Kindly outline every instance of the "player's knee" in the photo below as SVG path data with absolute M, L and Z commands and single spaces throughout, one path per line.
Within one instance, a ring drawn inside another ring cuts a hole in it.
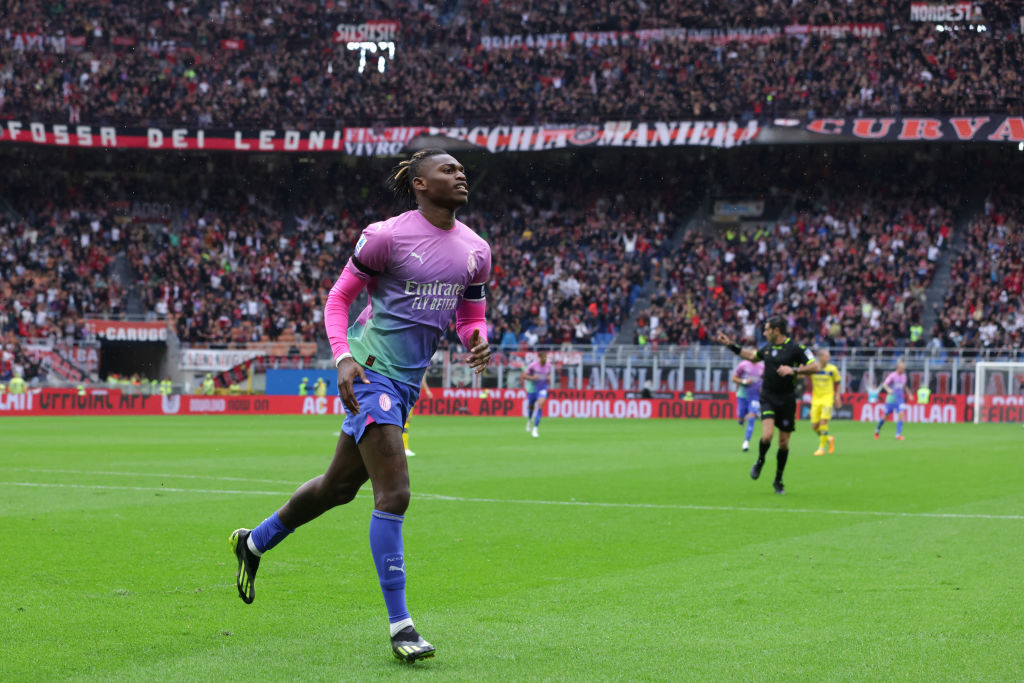
M 338 487 L 332 491 L 332 501 L 335 506 L 346 504 L 354 499 L 358 491 L 358 487 L 353 487 L 345 486 L 343 487 Z
M 410 491 L 408 486 L 395 487 L 375 492 L 374 498 L 375 508 L 380 511 L 398 515 L 404 515 L 408 507 L 410 499 Z
M 344 505 L 354 499 L 361 485 L 346 481 L 338 482 L 330 482 L 325 480 L 321 485 L 321 496 L 325 498 L 331 506 Z

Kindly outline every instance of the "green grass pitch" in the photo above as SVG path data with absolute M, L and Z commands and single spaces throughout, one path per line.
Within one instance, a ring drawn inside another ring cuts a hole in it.
M 83 680 L 311 681 L 316 680 L 869 681 L 1021 680 L 1024 674 L 1020 580 L 1024 557 L 1023 433 L 1019 425 L 906 425 L 906 442 L 896 442 L 891 422 L 876 442 L 869 423 L 836 422 L 837 454 L 812 458 L 816 438 L 805 421 L 794 434 L 784 496 L 773 495 L 774 447 L 760 481 L 748 478 L 755 452 L 741 453 L 742 430 L 735 422 L 544 420 L 539 440 L 530 438 L 519 419 L 413 417 L 412 500 L 405 524 L 409 606 L 420 630 L 437 648 L 437 657 L 411 666 L 394 661 L 387 642 L 386 617 L 366 539 L 372 499 L 366 488 L 355 501 L 308 524 L 263 558 L 255 602 L 245 606 L 237 596 L 227 535 L 238 526 L 254 526 L 283 503 L 298 484 L 324 471 L 336 440 L 337 420 L 313 417 L 9 418 L 0 419 L 0 681 Z

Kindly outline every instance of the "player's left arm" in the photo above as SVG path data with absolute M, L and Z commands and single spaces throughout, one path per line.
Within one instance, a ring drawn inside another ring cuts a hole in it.
M 470 350 L 469 364 L 477 374 L 482 373 L 489 363 L 491 352 L 487 339 L 485 285 L 488 281 L 491 267 L 491 258 L 489 247 L 477 272 L 466 289 L 462 301 L 456 310 L 456 331 L 461 341 Z
M 841 395 L 841 377 L 837 370 L 833 369 L 834 406 L 837 408 L 841 407 L 842 402 Z

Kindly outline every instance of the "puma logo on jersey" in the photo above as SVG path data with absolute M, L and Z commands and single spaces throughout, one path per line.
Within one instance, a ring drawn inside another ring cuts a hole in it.
M 423 260 L 423 256 L 420 255 L 415 252 L 411 252 L 411 256 L 412 256 L 418 259 L 422 265 L 424 261 Z

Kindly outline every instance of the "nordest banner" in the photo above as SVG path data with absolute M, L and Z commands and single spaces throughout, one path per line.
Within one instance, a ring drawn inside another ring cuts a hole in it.
M 143 395 L 132 394 L 113 389 L 94 389 L 81 396 L 73 389 L 44 389 L 18 395 L 0 394 L 0 416 L 247 415 L 333 415 L 342 418 L 344 410 L 340 397 Z M 636 398 L 633 392 L 556 390 L 550 393 L 545 408 L 547 418 L 660 419 L 736 419 L 734 398 L 684 400 L 680 398 Z M 433 398 L 422 397 L 414 407 L 418 415 L 524 417 L 526 393 L 520 389 L 482 391 L 467 389 L 436 389 Z M 906 421 L 913 423 L 952 423 L 973 421 L 973 405 L 969 397 L 958 395 L 934 395 L 928 405 L 907 404 Z M 1011 422 L 1024 420 L 1024 397 L 1011 396 L 986 404 L 986 422 Z M 869 403 L 865 394 L 848 394 L 844 398 L 850 416 L 854 421 L 873 422 L 884 417 L 884 403 Z

